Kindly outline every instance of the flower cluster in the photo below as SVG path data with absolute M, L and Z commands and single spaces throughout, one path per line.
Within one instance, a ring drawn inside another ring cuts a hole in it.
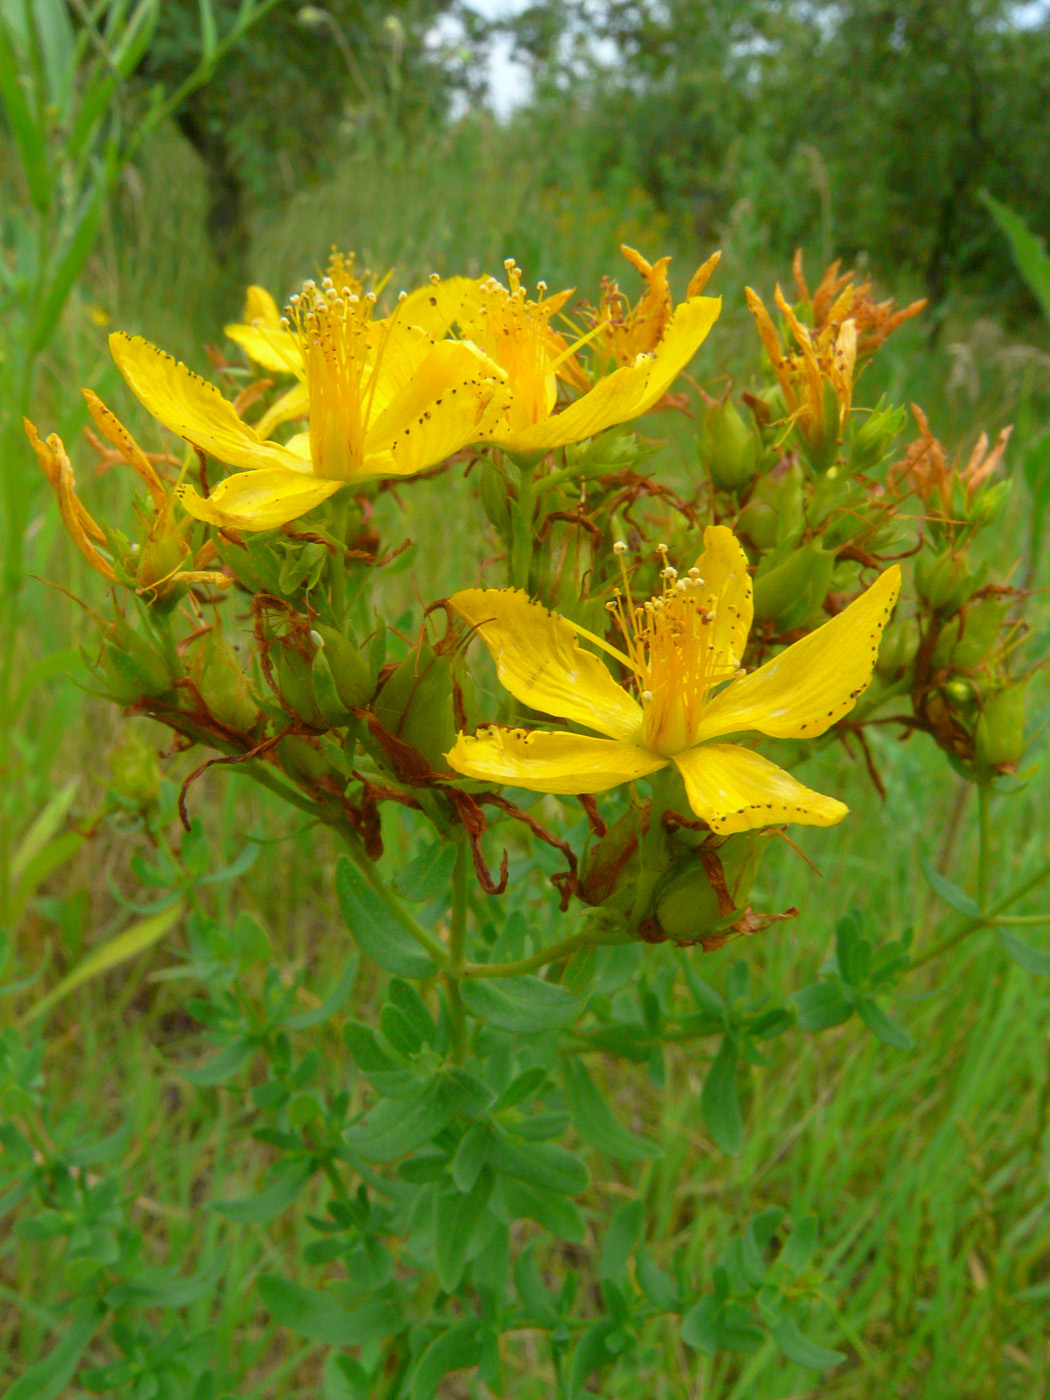
M 838 739 L 861 751 L 878 781 L 863 727 L 905 692 L 913 699 L 908 728 L 923 728 L 979 777 L 1014 767 L 1024 718 L 994 716 L 1024 689 L 1009 667 L 1019 637 L 1018 594 L 971 574 L 966 551 L 1004 497 L 993 477 L 1006 443 L 979 444 L 964 471 L 952 470 L 920 414 L 921 440 L 888 470 L 903 411 L 858 404 L 859 371 L 891 331 L 921 308 L 895 312 L 834 265 L 811 295 L 796 261 L 797 304 L 775 291 L 780 326 L 754 291 L 746 292 L 767 359 L 742 397 L 704 395 L 696 447 L 704 470 L 674 484 L 642 469 L 646 449 L 630 428 L 645 413 L 691 401 L 672 390 L 717 321 L 721 301 L 704 294 L 718 257 L 708 258 L 674 302 L 669 261 L 622 250 L 644 285 L 634 305 L 608 277 L 593 305 L 539 282 L 531 295 L 511 258 L 498 276 L 435 278 L 400 294 L 341 254 L 290 298 L 283 314 L 265 288 L 249 288 L 243 320 L 225 333 L 263 376 L 234 398 L 138 336 L 112 335 L 112 356 L 135 397 L 181 446 L 149 456 L 93 393 L 86 396 L 98 433 L 144 485 L 137 541 L 97 522 L 81 501 L 64 444 L 26 428 L 73 540 L 114 591 L 114 616 L 101 635 L 95 676 L 113 698 L 212 751 L 208 762 L 244 762 L 373 857 L 382 852 L 382 805 L 411 807 L 442 836 L 466 839 L 481 886 L 498 894 L 509 876 L 492 829 L 511 821 L 561 853 L 560 901 L 600 905 L 622 936 L 716 944 L 764 925 L 747 898 L 768 834 L 788 823 L 829 827 L 848 813 L 844 802 L 811 789 L 783 767 Z M 414 640 L 384 617 L 384 572 L 400 565 L 378 526 L 377 497 L 388 485 L 459 465 L 483 510 L 477 553 L 505 559 L 505 586 L 462 586 L 427 606 Z M 556 831 L 558 799 L 582 805 L 592 837 L 582 850 Z M 923 533 L 916 567 L 901 571 L 916 526 L 909 500 L 919 502 Z M 552 810 L 522 807 L 518 791 L 553 794 Z

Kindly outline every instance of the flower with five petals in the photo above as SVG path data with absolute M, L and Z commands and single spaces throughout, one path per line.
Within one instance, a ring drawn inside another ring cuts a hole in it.
M 842 802 L 810 790 L 762 755 L 724 738 L 749 731 L 772 737 L 815 738 L 850 711 L 871 678 L 880 636 L 900 590 L 900 569 L 894 565 L 844 611 L 749 674 L 741 672 L 741 660 L 752 619 L 752 589 L 744 551 L 728 527 L 707 527 L 704 550 L 693 569 L 681 578 L 665 562 L 662 595 L 637 606 L 626 591 L 613 605 L 626 641 L 623 652 L 531 600 L 520 590 L 468 590 L 452 595 L 452 606 L 477 632 L 494 658 L 501 683 L 522 704 L 598 732 L 601 738 L 572 732 L 485 727 L 475 736 L 460 734 L 447 759 L 454 771 L 471 778 L 559 794 L 595 793 L 650 775 L 672 762 L 681 774 L 691 809 L 720 836 L 785 821 L 825 826 L 839 822 L 849 811 Z M 581 635 L 617 659 L 633 679 L 638 699 L 616 680 L 599 657 L 579 645 Z

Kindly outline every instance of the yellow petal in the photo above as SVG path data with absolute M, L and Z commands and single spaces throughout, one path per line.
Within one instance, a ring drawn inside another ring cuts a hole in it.
M 725 835 L 772 824 L 790 822 L 822 826 L 835 824 L 847 815 L 848 809 L 843 803 L 806 788 L 784 770 L 758 754 L 732 744 L 704 744 L 674 756 L 673 760 L 682 775 L 691 807 L 717 834 Z
M 449 336 L 453 327 L 469 310 L 477 299 L 476 280 L 457 276 L 424 285 L 407 294 L 399 303 L 393 315 L 408 324 L 420 326 L 430 334 L 442 338 Z
M 233 407 L 216 387 L 141 338 L 115 333 L 108 338 L 114 360 L 131 389 L 147 409 L 169 430 L 225 463 L 244 468 L 282 467 L 287 465 L 287 451 L 278 445 L 262 441 L 254 429 L 238 417 Z
M 251 360 L 268 370 L 279 373 L 302 373 L 303 365 L 302 356 L 297 338 L 292 332 L 281 327 L 278 322 L 276 326 L 260 324 L 229 324 L 224 329 L 225 335 L 241 347 Z
M 646 776 L 664 766 L 667 761 L 631 743 L 562 732 L 507 730 L 493 727 L 481 730 L 476 737 L 460 734 L 452 750 L 445 757 L 455 771 L 478 780 L 504 783 L 534 791 L 571 795 L 599 792 Z
M 703 607 L 715 617 L 710 643 L 712 671 L 727 666 L 739 667 L 753 619 L 753 592 L 746 554 L 733 532 L 726 526 L 708 526 L 704 532 L 704 550 L 696 562 L 703 584 Z
M 692 358 L 719 315 L 722 301 L 718 298 L 697 297 L 680 304 L 669 321 L 662 339 L 652 355 L 641 357 L 635 365 L 622 368 L 600 380 L 591 391 L 561 412 L 512 433 L 502 428 L 494 432 L 492 440 L 513 452 L 530 454 L 547 452 L 559 446 L 593 437 L 606 428 L 641 416 L 657 404 Z
M 245 303 L 244 320 L 250 324 L 259 323 L 273 327 L 280 327 L 280 312 L 274 299 L 267 289 L 254 283 L 248 287 Z
M 106 536 L 77 497 L 74 472 L 61 439 L 52 433 L 44 443 L 35 427 L 27 418 L 23 418 L 24 427 L 41 467 L 55 491 L 61 515 L 67 530 L 84 556 L 95 570 L 111 581 L 117 582 L 116 575 L 110 564 L 97 550 L 94 542 L 106 544 Z
M 258 436 L 263 439 L 269 438 L 276 426 L 306 416 L 309 411 L 309 393 L 307 385 L 303 381 L 295 384 L 277 399 L 253 426 Z
M 293 470 L 271 468 L 238 474 L 223 480 L 206 499 L 187 483 L 178 486 L 175 493 L 188 513 L 198 519 L 220 527 L 232 527 L 244 530 L 265 530 L 277 528 L 301 516 L 327 499 L 347 483 Z
M 570 720 L 616 739 L 633 740 L 639 733 L 642 720 L 641 706 L 615 680 L 599 657 L 581 648 L 571 625 L 528 597 L 524 590 L 492 590 L 472 589 L 455 593 L 450 600 L 457 612 L 474 626 L 495 660 L 500 683 L 519 701 L 543 713 Z
M 895 565 L 884 572 L 868 590 L 835 617 L 744 678 L 733 682 L 709 702 L 700 721 L 698 741 L 752 729 L 774 737 L 815 737 L 849 712 L 871 679 L 882 631 L 892 612 L 900 587 L 900 567 Z
M 391 453 L 395 475 L 411 475 L 439 462 L 468 444 L 478 441 L 493 418 L 505 410 L 509 395 L 496 366 L 467 342 L 442 341 L 432 346 L 408 383 L 368 425 L 365 441 L 366 454 Z
M 135 470 L 146 486 L 157 510 L 162 510 L 167 503 L 167 493 L 155 469 L 128 431 L 115 415 L 91 389 L 81 388 L 94 422 L 102 436 L 116 448 L 125 462 Z

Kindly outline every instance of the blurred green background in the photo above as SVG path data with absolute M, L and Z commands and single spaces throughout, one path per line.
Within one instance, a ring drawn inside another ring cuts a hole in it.
M 72 84 L 112 80 L 81 158 L 54 83 L 53 48 L 34 42 L 24 15 L 47 15 L 44 0 L 0 0 L 10 62 L 0 129 L 0 361 L 5 537 L 0 733 L 9 977 L 53 985 L 122 915 L 119 896 L 134 898 L 143 833 L 99 814 L 111 780 L 104 757 L 122 721 L 79 687 L 75 643 L 90 642 L 97 581 L 68 543 L 17 421 L 22 410 L 72 444 L 88 509 L 119 521 L 130 492 L 118 472 L 96 476 L 77 439 L 88 418 L 76 386 L 93 386 L 155 451 L 165 445 L 124 390 L 105 347 L 110 328 L 140 333 L 203 371 L 252 280 L 282 297 L 322 267 L 333 243 L 408 287 L 430 272 L 480 274 L 514 256 L 527 277 L 595 299 L 602 274 L 625 277 L 618 244 L 673 257 L 677 288 L 716 246 L 725 254 L 714 285 L 726 307 L 694 373 L 708 386 L 752 373 L 759 351 L 742 296 L 747 282 L 767 297 L 802 246 L 812 284 L 833 257 L 873 275 L 883 296 L 931 298 L 927 312 L 893 338 L 872 371 L 875 389 L 924 405 L 936 434 L 952 449 L 1014 421 L 1013 472 L 1050 423 L 1050 338 L 1045 317 L 978 193 L 985 188 L 1038 231 L 1050 229 L 1050 4 L 976 0 L 773 0 L 580 0 L 482 12 L 445 0 L 272 5 L 223 52 L 209 34 L 228 35 L 244 8 L 227 0 L 60 7 L 77 54 Z M 831 1331 L 851 1363 L 816 1380 L 765 1348 L 749 1359 L 687 1360 L 673 1335 L 656 1336 L 640 1370 L 617 1378 L 617 1397 L 1011 1397 L 1050 1395 L 1050 1196 L 1050 1056 L 1046 988 L 975 939 L 933 980 L 913 979 L 897 1010 L 919 1049 L 895 1052 L 848 1025 L 817 1040 L 786 1039 L 753 1077 L 746 1148 L 736 1160 L 719 1155 L 697 1128 L 698 1074 L 686 1047 L 670 1063 L 662 1122 L 640 1073 L 620 1087 L 626 1114 L 662 1140 L 667 1154 L 649 1181 L 661 1257 L 708 1270 L 725 1238 L 765 1203 L 786 1203 L 819 1217 Z M 199 1197 L 247 1190 L 256 1162 L 223 1158 L 232 1111 L 205 1094 L 188 1097 L 171 1064 L 200 1048 L 161 944 L 139 960 L 82 987 L 47 1022 L 48 1092 L 110 1127 L 130 1113 L 135 1150 L 124 1164 L 125 1185 L 144 1205 L 148 1245 L 163 1257 L 215 1248 L 221 1226 L 196 1214 Z M 804 918 L 749 950 L 756 967 L 778 987 L 799 987 L 824 958 L 836 917 L 859 903 L 887 941 L 932 917 L 917 855 L 951 843 L 967 861 L 966 790 L 932 746 L 876 744 L 889 795 L 882 805 L 857 767 L 833 779 L 855 813 L 843 827 L 806 839 L 823 881 L 784 851 L 763 872 L 765 906 L 802 905 Z M 295 1228 L 265 1239 L 223 1224 L 228 1280 L 212 1321 L 224 1384 L 245 1397 L 317 1395 L 310 1350 L 290 1356 L 267 1334 L 248 1285 L 274 1251 L 295 1260 Z M 276 844 L 228 899 L 257 913 L 288 964 L 339 958 L 319 872 L 333 857 L 315 833 Z M 0 1380 L 54 1342 L 47 1255 L 8 1239 L 0 1256 Z M 202 782 L 194 799 L 222 857 L 233 857 L 246 830 L 281 836 L 289 822 L 237 778 Z M 413 564 L 420 593 L 433 598 L 459 584 L 431 529 L 450 507 L 442 483 L 423 483 L 390 528 L 424 540 Z M 1015 874 L 1047 853 L 1047 787 L 1037 779 L 1000 812 L 1000 863 Z M 30 347 L 25 329 L 58 273 L 41 273 L 49 228 L 61 249 L 82 229 L 81 256 L 44 342 Z M 11 115 L 21 90 L 33 111 L 55 193 L 45 212 L 33 192 L 28 141 Z M 995 544 L 1000 577 L 1020 555 L 1030 508 L 1019 488 Z M 121 68 L 100 15 L 127 25 L 142 10 L 145 41 Z M 77 202 L 113 161 L 93 226 Z M 672 440 L 659 459 L 667 472 L 689 473 L 694 459 Z M 524 1358 L 515 1397 L 542 1396 Z M 183 84 L 188 91 L 150 126 L 144 116 Z M 177 782 L 193 763 L 176 755 L 167 766 Z M 402 606 L 412 606 L 413 579 L 399 579 Z M 140 719 L 133 726 L 155 748 L 161 741 Z M 28 1317 L 2 1300 L 35 1299 Z M 1045 686 L 1030 724 L 1046 722 Z

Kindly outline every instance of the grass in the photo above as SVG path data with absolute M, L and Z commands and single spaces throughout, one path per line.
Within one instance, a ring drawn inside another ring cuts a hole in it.
M 645 1199 L 649 1248 L 655 1260 L 705 1289 L 724 1243 L 770 1203 L 820 1223 L 810 1332 L 847 1352 L 847 1364 L 820 1377 L 784 1362 L 770 1343 L 747 1358 L 695 1359 L 666 1323 L 651 1326 L 635 1359 L 600 1382 L 600 1392 L 629 1400 L 857 1400 L 876 1393 L 927 1400 L 1025 1400 L 1050 1394 L 1050 1349 L 1044 1320 L 1050 1289 L 1049 1037 L 1045 983 L 1020 971 L 985 931 L 904 984 L 888 1009 L 917 1042 L 913 1052 L 882 1046 L 855 1020 L 817 1037 L 791 1031 L 747 1077 L 745 1149 L 735 1159 L 719 1152 L 706 1134 L 698 1104 L 709 1043 L 671 1049 L 662 1091 L 637 1067 L 602 1058 L 591 1068 L 614 1092 L 622 1119 L 659 1139 L 664 1157 L 631 1177 L 599 1164 L 584 1207 L 593 1237 L 575 1261 L 585 1271 L 613 1207 L 635 1193 Z M 317 1396 L 321 1349 L 269 1328 L 253 1286 L 260 1272 L 308 1278 L 298 1259 L 313 1234 L 301 1209 L 262 1228 L 232 1224 L 203 1206 L 256 1188 L 273 1153 L 246 1138 L 251 1080 L 230 1091 L 192 1088 L 178 1071 L 209 1056 L 200 1022 L 186 1011 L 186 983 L 164 979 L 183 934 L 80 990 L 48 1018 L 45 1041 L 46 1116 L 54 1125 L 128 1134 L 112 1162 L 147 1257 L 190 1273 L 217 1263 L 223 1283 L 187 1306 L 187 1328 L 209 1330 L 222 1383 L 241 1400 Z M 324 259 L 331 242 L 358 247 L 375 268 L 394 263 L 406 282 L 428 272 L 494 268 L 512 251 L 531 278 L 593 290 L 626 239 L 651 256 L 670 246 L 682 281 L 702 254 L 629 191 L 621 209 L 597 203 L 566 175 L 559 193 L 529 183 L 530 152 L 482 129 L 383 168 L 373 160 L 351 160 L 325 185 L 257 218 L 256 276 L 279 291 Z M 936 848 L 959 784 L 937 751 L 919 737 L 904 745 L 881 735 L 874 746 L 889 796 L 881 805 L 860 767 L 822 758 L 854 815 L 832 832 L 805 832 L 802 846 L 824 873 L 819 881 L 786 846 L 768 857 L 755 903 L 766 908 L 802 907 L 800 918 L 716 955 L 646 950 L 651 977 L 689 957 L 716 987 L 741 951 L 762 983 L 782 995 L 809 983 L 829 950 L 836 920 L 856 904 L 885 941 L 911 927 L 921 953 L 956 919 L 929 896 L 917 857 Z M 165 136 L 102 244 L 89 293 L 71 306 L 46 377 L 39 417 L 68 434 L 78 421 L 69 383 L 92 383 L 127 411 L 98 331 L 83 315 L 89 301 L 203 368 L 200 342 L 217 340 L 227 309 L 211 304 L 214 273 L 202 241 L 203 188 L 187 153 Z M 219 862 L 233 859 L 249 832 L 274 840 L 246 879 L 213 895 L 220 917 L 250 910 L 269 932 L 278 973 L 307 969 L 307 989 L 320 995 L 347 955 L 347 936 L 330 902 L 334 845 L 235 774 L 210 775 L 193 789 L 192 809 L 208 825 Z M 50 881 L 18 931 L 11 978 L 36 975 L 47 988 L 122 915 L 119 898 L 146 898 L 137 861 L 151 852 L 141 831 L 112 819 Z M 20 735 L 26 821 L 67 773 L 82 777 L 77 813 L 90 813 L 108 785 L 99 756 L 121 727 L 110 710 L 64 683 L 41 689 Z M 1040 362 L 983 361 L 955 395 L 945 393 L 955 341 L 924 351 L 921 331 L 908 328 L 883 363 L 887 390 L 924 402 L 945 439 L 1039 391 Z M 52 1245 L 7 1234 L 0 1258 L 0 1381 L 57 1342 L 63 1287 Z M 407 491 L 403 532 L 421 541 L 412 565 L 389 584 L 395 610 L 431 597 L 472 575 L 475 558 L 449 557 L 432 525 L 456 516 L 444 479 Z M 995 808 L 996 883 L 1014 883 L 1047 857 L 1047 799 L 1036 782 Z M 24 660 L 91 633 L 73 606 L 37 584 L 27 589 Z M 33 530 L 34 570 L 90 598 L 94 585 L 57 531 L 52 503 L 41 495 Z M 748 366 L 738 270 L 730 247 L 723 286 L 734 296 L 706 369 Z M 509 1348 L 507 1400 L 539 1400 L 552 1394 L 552 1377 L 526 1337 Z M 128 494 L 127 482 L 114 475 L 86 484 L 85 499 L 103 516 Z M 328 1083 L 350 1082 L 335 1020 L 319 1042 Z M 976 870 L 975 812 L 964 814 L 950 869 Z M 1001 558 L 1013 558 L 1022 535 L 1024 503 L 1019 492 L 1000 531 Z M 189 194 L 173 206 L 164 191 L 175 161 Z M 661 460 L 680 473 L 689 469 L 673 436 Z M 193 760 L 175 756 L 166 766 L 178 782 Z M 368 1003 L 377 989 L 365 974 L 354 999 Z M 571 1260 L 556 1255 L 547 1265 L 556 1277 Z M 380 505 L 397 522 L 397 503 L 387 496 Z M 471 1394 L 457 1380 L 442 1395 Z

